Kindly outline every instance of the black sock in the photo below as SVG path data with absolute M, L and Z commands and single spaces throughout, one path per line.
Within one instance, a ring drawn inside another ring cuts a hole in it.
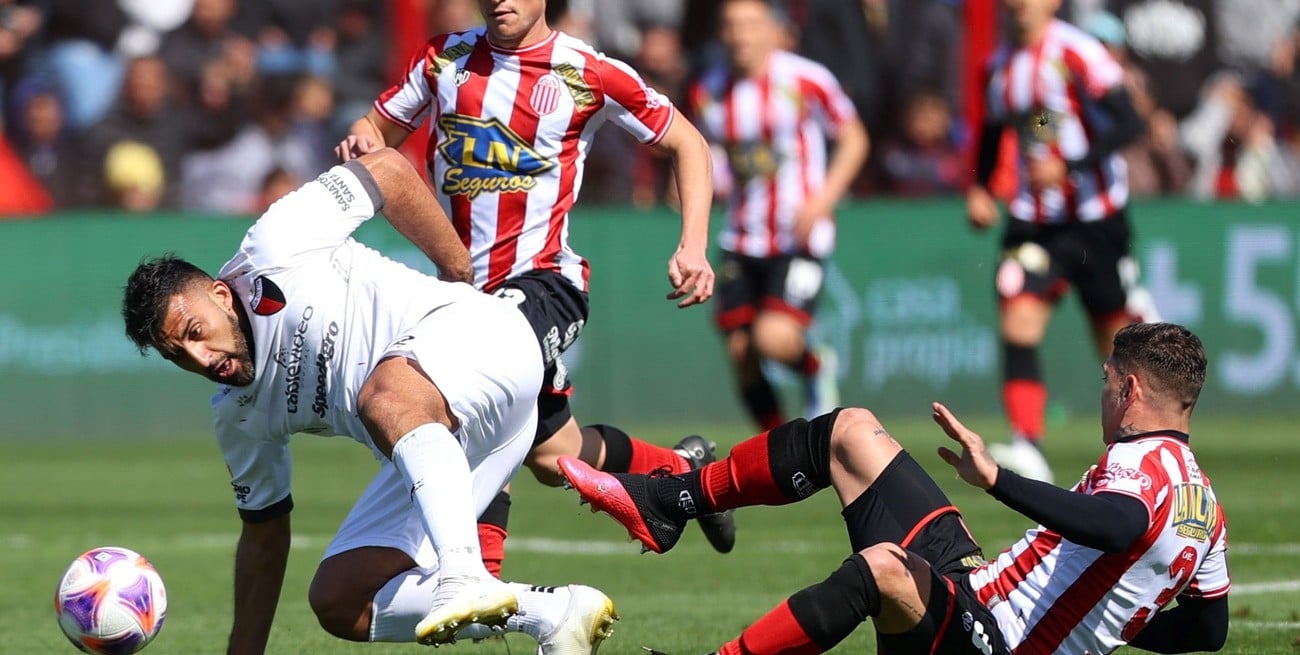
M 700 470 L 694 470 L 683 474 L 665 475 L 655 475 L 648 479 L 648 490 L 655 503 L 657 510 L 673 519 L 681 521 L 689 520 L 712 511 L 705 504 Z
M 601 470 L 612 473 L 628 473 L 632 458 L 633 450 L 629 435 L 617 427 L 601 424 L 584 427 L 583 431 L 592 430 L 598 432 L 604 441 L 605 449 L 605 461 Z
M 850 634 L 869 617 L 878 615 L 881 610 L 881 599 L 879 589 L 868 565 L 861 553 L 855 553 L 825 580 L 802 590 L 791 596 L 788 601 L 791 612 L 799 624 L 817 646 L 828 651 Z
M 766 429 L 784 421 L 777 396 L 772 386 L 765 376 L 759 373 L 755 381 L 744 386 L 740 390 L 743 403 L 756 423 Z

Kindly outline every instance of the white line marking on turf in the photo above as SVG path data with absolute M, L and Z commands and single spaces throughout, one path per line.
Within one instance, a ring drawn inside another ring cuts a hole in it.
M 1229 622 L 1232 629 L 1268 630 L 1300 630 L 1300 622 L 1294 621 L 1261 621 L 1239 620 L 1233 620 Z
M 1285 592 L 1300 591 L 1300 580 L 1281 580 L 1276 581 L 1249 583 L 1242 583 L 1234 584 L 1229 592 L 1229 597 L 1244 595 L 1254 595 Z
M 1300 543 L 1275 543 L 1269 544 L 1247 543 L 1236 544 L 1229 542 L 1229 555 L 1254 555 L 1277 556 L 1300 556 Z

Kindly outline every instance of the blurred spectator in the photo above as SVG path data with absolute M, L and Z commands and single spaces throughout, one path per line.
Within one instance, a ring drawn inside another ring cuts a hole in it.
M 164 36 L 159 53 L 171 72 L 181 95 L 188 102 L 194 102 L 199 96 L 205 70 L 213 66 L 224 67 L 221 73 L 240 86 L 248 86 L 254 74 L 255 47 L 250 39 L 236 31 L 232 26 L 237 10 L 236 0 L 195 0 L 190 19 L 180 27 Z
M 50 0 L 46 37 L 50 44 L 44 55 L 44 65 L 66 104 L 68 123 L 75 129 L 82 129 L 100 120 L 110 108 L 119 89 L 124 65 L 114 52 L 120 38 L 129 23 L 127 15 L 115 0 L 98 0 L 91 2 L 80 0 Z
M 882 54 L 885 64 L 884 83 L 891 92 L 883 94 L 882 101 L 887 104 L 877 110 L 887 112 L 893 119 L 891 126 L 899 125 L 907 119 L 904 111 L 905 90 L 923 88 L 931 89 L 940 93 L 949 106 L 956 107 L 960 101 L 958 94 L 960 68 L 961 36 L 957 0 L 889 0 L 885 2 L 867 2 L 878 7 L 868 14 L 871 26 L 882 43 Z
M 166 182 L 162 161 L 156 150 L 145 144 L 132 141 L 119 141 L 109 148 L 103 161 L 103 177 L 111 206 L 131 212 L 149 212 L 159 208 L 163 199 Z
M 151 147 L 161 160 L 164 171 L 179 171 L 181 159 L 188 150 L 214 147 L 229 140 L 242 125 L 242 103 L 232 92 L 229 80 L 216 77 L 204 82 L 212 87 L 202 94 L 211 100 L 198 107 L 181 107 L 170 98 L 168 72 L 162 59 L 156 56 L 134 58 L 128 63 L 121 98 L 107 117 L 88 131 L 85 141 L 86 161 L 93 176 L 113 146 L 124 141 L 137 142 Z M 163 207 L 175 207 L 180 194 L 175 175 L 164 178 L 161 202 Z
M 831 71 L 852 101 L 870 132 L 878 133 L 884 115 L 881 110 L 885 93 L 882 85 L 885 73 L 880 40 L 888 28 L 886 0 L 791 0 L 787 3 L 789 18 L 799 31 L 798 53 L 825 66 Z
M 477 2 L 473 0 L 427 0 L 428 7 L 427 14 L 428 26 L 427 35 L 465 31 L 481 23 Z
M 3 113 L 8 114 L 9 107 L 5 104 L 5 100 L 19 82 L 26 68 L 28 57 L 30 53 L 29 40 L 36 35 L 43 23 L 44 19 L 40 11 L 32 7 L 19 4 L 13 0 L 0 0 L 0 108 L 5 108 Z
M 301 185 L 302 181 L 284 168 L 276 168 L 265 176 L 261 186 L 259 198 L 257 203 L 250 213 L 255 214 L 262 214 L 277 200 L 297 189 Z
M 1193 197 L 1204 200 L 1234 199 L 1239 198 L 1257 202 L 1269 198 L 1292 195 L 1297 192 L 1294 158 L 1277 145 L 1273 121 L 1257 109 L 1241 77 L 1235 74 L 1223 74 L 1209 81 L 1201 107 L 1179 125 L 1179 141 L 1193 155 L 1196 162 L 1190 188 Z
M 356 116 L 364 115 L 373 101 L 385 89 L 388 72 L 388 42 L 384 35 L 382 14 L 376 2 L 361 0 L 348 0 L 343 7 L 338 27 L 337 72 L 333 79 L 333 88 L 336 110 L 332 126 L 335 133 L 345 134 Z M 439 1 L 440 5 L 453 3 Z
M 1283 81 L 1290 76 L 1296 48 L 1295 29 L 1297 19 L 1300 15 L 1300 0 L 1219 0 L 1217 5 L 1220 30 L 1219 53 L 1222 64 L 1239 74 L 1256 107 L 1272 118 L 1280 116 L 1283 100 Z
M 683 0 L 593 0 L 592 7 L 596 47 L 610 56 L 625 60 L 634 58 L 642 49 L 642 41 L 646 26 L 675 26 L 681 24 L 683 13 Z
M 63 104 L 57 94 L 50 90 L 33 90 L 21 104 L 21 130 L 17 131 L 16 146 L 17 152 L 30 171 L 41 183 L 51 197 L 56 207 L 64 207 L 75 204 L 78 194 L 73 182 L 75 178 L 76 154 L 67 129 Z
M 920 90 L 912 93 L 904 105 L 901 118 L 902 137 L 886 141 L 881 159 L 890 192 L 904 196 L 953 195 L 964 189 L 967 181 L 967 167 L 966 159 L 956 138 L 951 107 L 943 94 L 935 90 Z
M 185 158 L 182 168 L 182 205 L 188 209 L 234 214 L 256 213 L 265 198 L 268 178 L 279 169 L 295 180 L 312 179 L 333 162 L 328 158 L 333 140 L 325 131 L 332 112 L 331 87 L 320 78 L 304 77 L 291 84 L 275 78 L 266 79 L 256 97 L 256 120 L 242 129 L 230 142 L 218 148 L 191 154 Z
M 1158 106 L 1171 112 L 1180 119 L 1195 110 L 1200 98 L 1200 89 L 1207 79 L 1222 68 L 1217 54 L 1219 21 L 1216 5 L 1220 0 L 1112 0 L 1110 7 L 1113 13 L 1123 20 L 1129 50 L 1133 60 L 1157 83 L 1151 87 Z
M 254 24 L 258 25 L 258 70 L 267 74 L 307 74 L 329 77 L 335 73 L 337 38 L 336 26 L 342 9 L 342 0 L 262 0 L 249 7 Z
M 1130 59 L 1126 43 L 1126 34 L 1123 22 L 1109 12 L 1099 11 L 1089 16 L 1083 23 L 1084 30 L 1101 42 L 1123 69 L 1125 85 L 1137 114 L 1147 129 L 1132 143 L 1121 151 L 1127 164 L 1130 193 L 1134 196 L 1148 196 L 1181 193 L 1191 176 L 1191 163 L 1179 144 L 1177 134 L 1177 121 L 1170 112 L 1158 106 L 1150 88 L 1149 77 Z

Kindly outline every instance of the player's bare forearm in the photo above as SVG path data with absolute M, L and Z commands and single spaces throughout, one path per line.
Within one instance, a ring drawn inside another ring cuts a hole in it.
M 418 172 L 401 154 L 390 148 L 363 155 L 359 160 L 373 176 L 384 200 L 382 213 L 393 227 L 426 254 L 439 270 L 440 277 L 446 281 L 473 282 L 470 254 L 456 232 L 452 223 Z
M 288 514 L 268 521 L 256 523 L 244 523 L 235 556 L 234 605 L 234 616 L 227 655 L 261 655 L 265 650 L 282 586 L 290 544 L 290 522 Z
M 712 159 L 708 143 L 691 123 L 680 114 L 675 117 L 668 131 L 656 147 L 671 156 L 674 175 L 677 182 L 682 216 L 681 247 L 703 251 L 707 247 L 709 218 L 713 194 L 712 173 Z
M 405 127 L 385 117 L 372 107 L 364 116 L 355 121 L 349 129 L 349 133 L 336 147 L 335 152 L 341 161 L 347 161 L 386 147 L 399 147 L 410 134 Z
M 863 123 L 856 117 L 842 125 L 836 137 L 831 160 L 828 169 L 823 193 L 828 204 L 832 208 L 843 198 L 868 157 L 870 146 L 869 135 Z

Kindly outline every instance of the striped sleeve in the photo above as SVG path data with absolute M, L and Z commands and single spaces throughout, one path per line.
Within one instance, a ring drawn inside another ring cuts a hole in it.
M 826 133 L 830 135 L 836 135 L 843 124 L 857 115 L 856 109 L 838 81 L 831 72 L 822 65 L 809 61 L 799 79 L 801 97 L 811 100 L 812 115 Z
M 643 143 L 656 144 L 667 132 L 676 111 L 672 103 L 666 96 L 647 86 L 640 76 L 630 67 L 623 62 L 600 55 L 591 60 L 591 66 L 595 67 L 600 78 L 609 119 Z
M 412 131 L 416 130 L 423 122 L 429 114 L 434 95 L 431 83 L 434 78 L 429 73 L 438 52 L 442 50 L 451 36 L 443 34 L 433 38 L 414 55 L 408 63 L 405 76 L 398 82 L 383 92 L 374 103 L 376 110 L 386 118 Z
M 1067 44 L 1063 53 L 1063 57 L 1073 83 L 1083 90 L 1087 96 L 1096 99 L 1123 85 L 1124 73 L 1122 67 L 1109 53 L 1101 43 L 1094 40 L 1080 38 Z
M 1137 498 L 1144 503 L 1150 516 L 1156 516 L 1159 492 L 1168 485 L 1168 476 L 1159 464 L 1159 451 L 1150 452 L 1143 448 L 1131 445 L 1118 445 L 1111 448 L 1098 464 L 1093 474 L 1092 493 L 1119 493 Z
M 1180 597 L 1213 599 L 1227 595 L 1231 586 L 1226 554 L 1227 546 L 1227 532 L 1222 507 L 1215 504 L 1218 518 L 1213 544 L 1205 559 Z

